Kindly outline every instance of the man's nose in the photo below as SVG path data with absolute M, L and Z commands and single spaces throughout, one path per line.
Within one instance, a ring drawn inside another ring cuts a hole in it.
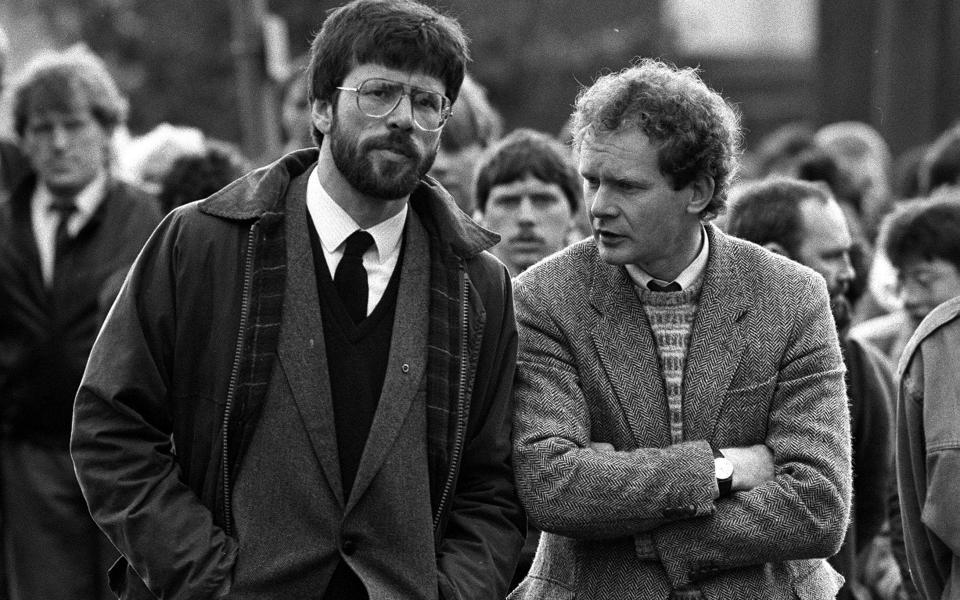
M 69 137 L 65 127 L 58 124 L 52 127 L 50 139 L 53 146 L 57 148 L 64 148 L 67 144 Z
M 615 215 L 616 211 L 615 205 L 610 201 L 609 194 L 605 188 L 601 184 L 594 193 L 590 203 L 590 213 L 593 218 L 607 218 Z
M 397 105 L 387 117 L 389 126 L 399 128 L 405 130 L 411 130 L 414 126 L 414 120 L 412 100 L 409 94 L 402 94 Z
M 531 200 L 529 196 L 525 195 L 520 200 L 517 212 L 517 218 L 518 222 L 532 224 L 536 223 L 536 213 Z

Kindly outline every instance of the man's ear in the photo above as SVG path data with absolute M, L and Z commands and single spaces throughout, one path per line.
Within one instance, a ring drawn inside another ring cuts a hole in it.
M 787 258 L 791 258 L 790 257 L 784 246 L 776 242 L 768 242 L 763 245 L 763 247 L 773 253 L 781 255 Z
M 687 212 L 697 214 L 701 213 L 704 208 L 709 204 L 714 195 L 715 183 L 712 177 L 702 175 L 687 185 L 691 192 L 690 199 L 687 206 Z
M 333 103 L 329 100 L 315 99 L 312 104 L 311 111 L 311 119 L 312 123 L 320 132 L 326 136 L 330 133 L 333 115 Z

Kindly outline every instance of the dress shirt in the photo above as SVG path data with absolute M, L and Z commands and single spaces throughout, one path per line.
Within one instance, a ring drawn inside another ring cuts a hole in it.
M 37 243 L 43 279 L 47 285 L 52 285 L 55 263 L 56 235 L 61 213 L 51 208 L 54 201 L 53 195 L 43 182 L 38 181 L 31 200 L 31 212 L 34 236 Z M 106 195 L 107 175 L 105 171 L 101 171 L 91 182 L 78 193 L 74 199 L 77 210 L 68 218 L 67 231 L 69 237 L 75 237 L 91 218 Z
M 678 276 L 674 281 L 681 286 L 681 290 L 685 290 L 695 282 L 703 273 L 706 268 L 709 255 L 709 238 L 701 226 L 701 247 L 696 257 Z M 672 282 L 658 279 L 653 277 L 636 265 L 629 264 L 625 266 L 628 273 L 636 286 L 643 289 L 647 289 L 647 282 L 653 281 L 662 286 L 666 286 Z
M 361 228 L 347 212 L 334 201 L 321 184 L 315 167 L 308 180 L 306 194 L 306 202 L 311 221 L 318 234 L 327 266 L 332 278 L 343 255 L 347 237 Z M 374 244 L 363 254 L 363 265 L 367 273 L 368 287 L 368 301 L 366 315 L 370 314 L 384 294 L 399 258 L 408 206 L 404 205 L 403 209 L 396 215 L 366 230 L 374 238 Z

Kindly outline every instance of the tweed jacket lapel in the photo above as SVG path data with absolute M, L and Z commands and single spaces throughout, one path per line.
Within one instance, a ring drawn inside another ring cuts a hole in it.
M 683 404 L 684 434 L 687 440 L 712 440 L 722 400 L 739 363 L 744 347 L 745 339 L 740 329 L 740 320 L 750 307 L 750 296 L 743 283 L 744 279 L 726 236 L 711 225 L 706 226 L 710 242 L 710 252 L 698 308 L 691 334 L 684 375 Z
M 290 197 L 287 214 L 287 258 L 288 262 L 287 287 L 283 310 L 283 323 L 278 346 L 279 363 L 287 379 L 299 412 L 318 460 L 341 507 L 344 505 L 336 435 L 332 417 L 333 411 L 323 331 L 312 252 L 308 237 L 305 204 Z
M 669 422 L 666 395 L 656 346 L 646 314 L 637 297 L 632 281 L 623 267 L 608 265 L 596 254 L 594 259 L 590 297 L 590 303 L 597 314 L 597 321 L 591 332 L 600 361 L 623 412 L 634 438 L 633 445 L 663 447 L 670 444 Z
M 409 211 L 404 233 L 405 245 L 391 344 L 382 391 L 346 509 L 348 511 L 357 503 L 385 459 L 405 421 L 426 370 L 427 354 L 428 311 L 423 308 L 429 304 L 429 250 L 426 232 L 414 211 Z

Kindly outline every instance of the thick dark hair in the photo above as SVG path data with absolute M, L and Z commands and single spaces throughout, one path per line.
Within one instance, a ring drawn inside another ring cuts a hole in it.
M 18 136 L 23 136 L 29 116 L 33 111 L 71 111 L 80 103 L 86 103 L 92 115 L 106 131 L 111 132 L 126 120 L 128 105 L 102 60 L 83 46 L 77 45 L 63 51 L 46 52 L 36 57 L 25 67 L 13 88 L 12 103 L 15 130 Z
M 948 261 L 960 271 L 960 194 L 952 193 L 933 199 L 916 199 L 903 202 L 890 214 L 882 222 L 880 230 L 880 246 L 893 266 L 898 269 L 904 268 L 908 262 L 918 259 L 925 260 L 942 259 Z
M 474 188 L 478 209 L 483 212 L 491 189 L 497 185 L 508 184 L 530 175 L 547 183 L 557 184 L 562 190 L 568 202 L 572 214 L 576 214 L 581 200 L 581 187 L 579 175 L 566 148 L 548 134 L 525 128 L 519 128 L 492 145 L 479 159 L 474 178 Z
M 413 0 L 355 0 L 331 11 L 312 43 L 307 71 L 308 97 L 311 103 L 315 100 L 331 100 L 349 71 L 360 64 L 375 63 L 394 69 L 422 73 L 435 77 L 444 83 L 445 93 L 452 103 L 456 101 L 464 76 L 466 63 L 469 59 L 468 41 L 457 21 Z M 314 127 L 314 136 L 319 145 L 318 132 Z
M 675 190 L 681 190 L 702 175 L 714 180 L 714 196 L 701 213 L 701 218 L 708 219 L 720 213 L 723 209 L 730 183 L 735 173 L 741 151 L 742 136 L 737 111 L 704 83 L 693 68 L 678 68 L 654 59 L 640 59 L 635 65 L 617 73 L 605 74 L 578 95 L 574 112 L 572 128 L 575 148 L 579 148 L 586 134 L 612 132 L 634 126 L 659 146 L 658 157 L 661 173 L 671 181 Z
M 960 184 L 960 123 L 957 123 L 940 135 L 923 157 L 918 175 L 921 193 L 929 194 L 944 185 L 951 186 Z
M 773 177 L 736 186 L 731 190 L 726 217 L 726 233 L 762 245 L 773 243 L 781 245 L 790 257 L 795 256 L 803 240 L 803 222 L 800 206 L 805 199 L 814 199 L 826 204 L 833 198 L 825 184 L 784 177 Z

